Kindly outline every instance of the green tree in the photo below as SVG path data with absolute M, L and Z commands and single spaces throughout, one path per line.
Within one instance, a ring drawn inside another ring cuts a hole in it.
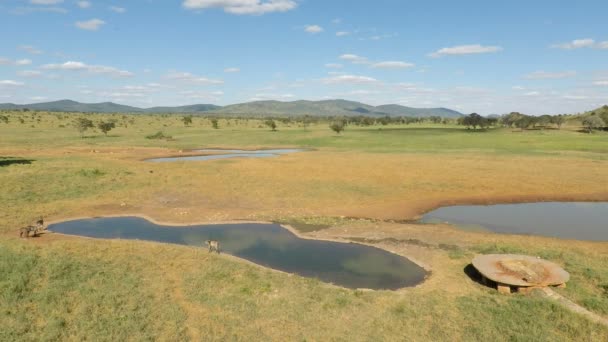
M 183 116 L 182 119 L 183 122 L 186 127 L 192 124 L 192 116 L 190 115 L 188 116 Z
M 276 131 L 276 128 L 277 126 L 275 121 L 271 119 L 269 119 L 265 121 L 265 125 L 269 127 L 272 131 Z
M 80 132 L 81 136 L 90 128 L 94 127 L 93 123 L 90 119 L 84 118 L 76 118 L 74 122 L 74 127 Z
M 219 129 L 219 123 L 217 119 L 213 118 L 212 120 L 211 118 L 211 123 L 213 128 L 215 129 Z
M 4 122 L 4 123 L 8 124 L 9 120 L 8 116 L 2 115 L 0 115 L 0 122 Z
M 560 114 L 561 115 L 555 115 L 551 117 L 551 123 L 556 125 L 558 129 L 561 129 L 562 126 L 566 120 L 565 116 Z
M 605 123 L 599 116 L 592 115 L 585 118 L 582 123 L 589 133 L 591 133 L 593 129 L 598 129 L 604 127 Z
M 342 120 L 335 120 L 337 121 L 332 122 L 329 126 L 330 129 L 338 134 L 340 134 L 345 128 L 345 122 Z
M 461 124 L 467 126 L 467 128 L 472 127 L 476 130 L 477 126 L 478 126 L 482 128 L 486 126 L 487 126 L 487 120 L 483 117 L 480 115 L 476 113 L 471 113 L 473 114 L 468 115 L 461 119 Z
M 115 129 L 115 123 L 113 122 L 108 122 L 100 121 L 97 126 L 104 134 L 105 135 L 107 136 L 107 133 L 113 129 L 114 127 Z

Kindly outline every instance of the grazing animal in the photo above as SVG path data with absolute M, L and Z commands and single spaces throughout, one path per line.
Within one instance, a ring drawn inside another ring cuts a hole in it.
M 38 230 L 39 229 L 35 226 L 29 225 L 31 226 L 27 226 L 20 229 L 20 237 L 23 238 L 23 237 L 27 238 L 30 236 L 30 232 L 34 232 L 32 236 L 37 236 Z
M 205 242 L 208 246 L 208 251 L 210 252 L 214 251 L 218 253 L 216 254 L 220 254 L 220 246 L 219 241 L 213 240 L 206 240 Z
M 20 237 L 24 237 L 27 238 L 30 236 L 30 232 L 34 232 L 32 236 L 37 236 L 39 231 L 41 231 L 45 230 L 44 221 L 43 217 L 41 215 L 40 218 L 32 225 L 20 228 Z
M 35 222 L 35 226 L 36 226 L 38 230 L 43 230 L 45 229 L 44 224 L 44 220 L 42 216 L 40 216 L 40 218 Z

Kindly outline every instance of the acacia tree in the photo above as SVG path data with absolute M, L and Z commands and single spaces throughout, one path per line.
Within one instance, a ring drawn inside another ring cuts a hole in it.
M 183 116 L 182 119 L 183 122 L 186 127 L 192 124 L 192 117 L 191 115 L 189 116 Z
M 551 123 L 556 125 L 558 129 L 561 129 L 562 126 L 565 121 L 565 119 L 564 115 L 563 115 L 559 114 L 561 115 L 556 115 L 551 117 Z
M 277 126 L 275 121 L 271 119 L 269 119 L 265 121 L 265 125 L 269 127 L 272 131 L 276 131 L 276 128 Z
M 84 118 L 77 118 L 74 122 L 74 126 L 80 133 L 82 137 L 85 131 L 86 132 L 89 128 L 93 128 L 94 127 L 93 123 L 90 119 Z
M 0 115 L 0 122 L 5 122 L 3 123 L 8 124 L 9 120 L 8 116 L 2 115 Z
M 604 122 L 600 117 L 593 115 L 584 119 L 582 123 L 589 133 L 591 133 L 593 129 L 598 129 L 604 127 L 605 123 Z
M 211 123 L 213 128 L 215 129 L 219 129 L 219 124 L 217 119 L 213 118 L 212 120 L 211 118 Z
M 338 120 L 333 122 L 332 122 L 329 127 L 330 129 L 338 134 L 340 134 L 345 128 L 345 122 L 342 120 Z
M 108 122 L 100 121 L 97 126 L 104 134 L 105 135 L 107 136 L 107 133 L 113 129 L 114 127 L 115 129 L 115 123 L 113 122 Z

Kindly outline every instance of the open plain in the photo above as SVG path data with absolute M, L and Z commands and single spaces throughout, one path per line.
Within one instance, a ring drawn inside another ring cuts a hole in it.
M 376 340 L 379 335 L 385 340 L 608 340 L 608 329 L 539 296 L 514 294 L 508 297 L 478 283 L 470 274 L 470 261 L 477 253 L 520 253 L 539 256 L 562 265 L 572 276 L 567 288 L 555 290 L 596 314 L 608 316 L 608 242 L 590 242 L 467 231 L 441 224 L 418 224 L 414 221 L 425 212 L 444 205 L 556 201 L 608 201 L 608 133 L 584 133 L 575 125 L 554 129 L 525 130 L 502 128 L 475 131 L 448 124 L 375 125 L 366 127 L 348 126 L 341 135 L 330 131 L 325 123 L 303 125 L 295 121 L 280 123 L 275 133 L 255 119 L 221 119 L 215 130 L 207 117 L 195 117 L 187 128 L 177 116 L 96 114 L 95 119 L 117 120 L 117 127 L 106 135 L 90 130 L 81 135 L 70 123 L 81 114 L 62 114 L 11 112 L 8 124 L 0 124 L 0 316 L 0 340 L 208 340 Z M 409 258 L 431 272 L 420 286 L 393 291 L 350 290 L 313 280 L 270 270 L 223 255 L 208 254 L 201 248 L 133 241 L 84 239 L 46 232 L 35 238 L 19 239 L 18 229 L 41 216 L 52 222 L 74 217 L 144 215 L 157 221 L 181 224 L 244 221 L 270 221 L 290 224 L 304 237 L 357 242 L 377 246 Z M 302 148 L 308 151 L 271 158 L 162 163 L 145 162 L 147 158 L 196 154 L 190 150 L 205 148 L 247 149 L 266 148 Z M 172 139 L 146 139 L 159 130 Z

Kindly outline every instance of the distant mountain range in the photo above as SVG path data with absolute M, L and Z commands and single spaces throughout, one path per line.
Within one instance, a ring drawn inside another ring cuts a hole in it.
M 414 108 L 394 104 L 375 106 L 353 101 L 341 100 L 307 101 L 302 100 L 289 102 L 271 101 L 259 101 L 230 105 L 222 107 L 210 104 L 199 104 L 186 106 L 141 108 L 129 106 L 108 102 L 88 104 L 69 100 L 61 100 L 52 102 L 19 105 L 8 103 L 0 104 L 0 109 L 5 110 L 25 109 L 58 112 L 112 113 L 186 113 L 195 114 L 199 113 L 225 115 L 272 116 L 300 116 L 304 115 L 317 116 L 355 116 L 359 115 L 372 116 L 396 116 L 423 117 L 436 116 L 453 118 L 462 116 L 463 114 L 447 108 Z

